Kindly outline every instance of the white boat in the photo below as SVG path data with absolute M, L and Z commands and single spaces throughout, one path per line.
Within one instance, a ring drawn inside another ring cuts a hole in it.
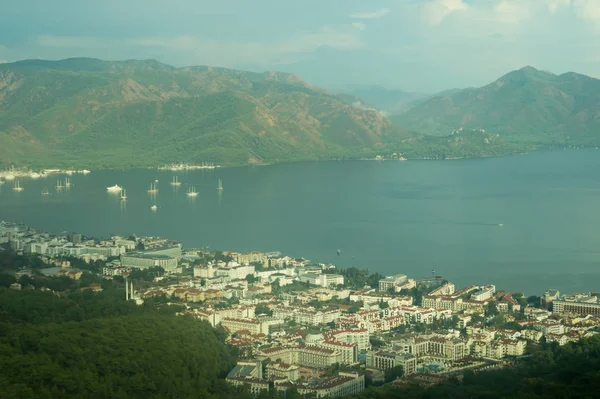
M 196 192 L 193 186 L 189 189 L 188 188 L 187 196 L 194 197 L 196 197 L 198 194 L 198 192 Z
M 86 169 L 82 170 L 81 173 L 85 175 L 90 173 L 90 171 Z
M 13 188 L 14 191 L 19 192 L 23 191 L 23 189 L 20 185 L 20 184 L 19 180 L 16 180 L 15 185 Z
M 72 187 L 71 186 L 71 182 L 69 178 L 67 178 L 69 177 L 65 178 L 65 182 L 64 186 L 68 188 Z
M 218 188 L 216 189 L 220 190 L 218 191 L 223 190 L 222 181 L 220 178 L 218 181 Z
M 47 196 L 50 195 L 50 194 L 47 188 L 43 189 L 41 193 L 43 196 Z
M 106 189 L 107 191 L 116 193 L 120 193 L 122 189 L 119 185 L 115 184 L 114 186 L 108 187 Z
M 33 179 L 37 179 L 41 177 L 41 175 L 39 173 L 33 172 L 31 174 L 30 172 L 30 177 Z
M 157 210 L 157 206 L 156 205 L 152 205 L 154 206 L 151 206 L 151 210 L 156 211 Z
M 15 179 L 15 175 L 10 173 L 4 175 L 5 180 L 10 181 L 10 180 L 14 180 Z
M 121 192 L 120 200 L 121 198 L 121 200 L 125 200 L 127 199 L 126 190 L 127 189 L 123 189 Z
M 152 193 L 151 194 L 159 192 L 158 191 L 158 189 L 156 187 L 156 183 L 151 183 L 150 188 L 148 191 L 148 193 Z
M 181 184 L 181 182 L 179 182 L 177 176 L 175 176 L 174 175 L 173 180 L 170 184 L 174 186 L 180 186 Z
M 4 184 L 4 180 L 1 180 L 0 178 L 0 185 L 3 184 Z
M 59 191 L 63 189 L 64 188 L 63 183 L 59 180 L 57 180 L 56 190 L 57 189 Z

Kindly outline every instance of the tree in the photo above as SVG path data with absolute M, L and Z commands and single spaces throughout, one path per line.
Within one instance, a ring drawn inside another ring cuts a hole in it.
M 247 280 L 249 284 L 253 284 L 260 281 L 260 279 L 256 277 L 252 274 L 248 274 L 245 279 Z
M 278 277 L 271 285 L 272 291 L 272 293 L 276 294 L 280 292 L 281 288 L 280 282 Z
M 14 276 L 9 274 L 6 274 L 2 273 L 4 274 L 0 274 L 0 286 L 9 287 L 10 287 L 10 285 L 16 282 L 16 280 Z
M 30 285 L 34 285 L 34 280 L 29 276 L 25 274 L 21 276 L 18 281 L 23 287 Z
M 382 300 L 380 300 L 379 303 L 379 308 L 381 309 L 385 309 L 389 308 L 389 304 L 386 302 Z
M 258 304 L 255 309 L 255 314 L 257 315 L 261 314 L 265 314 L 269 316 L 272 316 L 273 312 L 269 307 L 263 304 Z
M 392 381 L 398 378 L 401 378 L 404 374 L 403 367 L 401 366 L 395 366 L 393 367 L 385 370 L 385 382 L 387 383 Z
M 485 310 L 485 315 L 488 316 L 494 316 L 498 314 L 499 312 L 496 305 L 496 302 L 492 301 L 490 303 L 489 301 Z

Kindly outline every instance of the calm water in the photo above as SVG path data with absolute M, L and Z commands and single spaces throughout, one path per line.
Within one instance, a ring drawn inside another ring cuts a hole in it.
M 403 272 L 412 277 L 430 276 L 432 269 L 459 285 L 493 283 L 500 289 L 519 290 L 536 295 L 547 288 L 557 288 L 566 292 L 600 290 L 600 151 L 573 150 L 530 154 L 512 157 L 453 161 L 357 162 L 308 163 L 173 173 L 153 170 L 95 171 L 87 176 L 72 175 L 72 189 L 61 193 L 55 191 L 56 178 L 21 181 L 24 191 L 18 194 L 12 191 L 10 182 L 0 186 L 0 219 L 22 222 L 45 231 L 76 231 L 100 237 L 116 234 L 159 235 L 183 241 L 185 246 L 209 245 L 214 249 L 279 251 L 292 256 L 303 256 L 314 261 L 332 262 L 340 266 L 356 266 L 387 274 Z M 104 189 L 115 184 L 125 187 L 129 198 L 125 204 Z M 147 192 L 149 183 L 157 178 L 159 191 L 154 200 Z M 187 197 L 188 184 L 194 185 L 200 194 L 195 200 Z M 175 174 L 183 184 L 178 190 L 168 184 Z M 220 195 L 216 189 L 219 177 L 223 180 L 224 190 Z M 40 191 L 47 186 L 52 195 L 43 198 Z M 150 208 L 154 203 L 159 207 L 155 213 Z

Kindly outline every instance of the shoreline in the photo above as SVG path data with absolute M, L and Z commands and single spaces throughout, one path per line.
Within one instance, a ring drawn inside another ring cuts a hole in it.
M 404 154 L 398 159 L 391 158 L 387 155 L 381 155 L 380 159 L 375 156 L 371 158 L 359 157 L 355 157 L 313 158 L 308 158 L 288 160 L 279 160 L 266 162 L 230 163 L 224 162 L 217 164 L 215 161 L 214 166 L 207 166 L 195 165 L 185 169 L 172 170 L 170 164 L 152 165 L 137 165 L 133 167 L 114 166 L 93 168 L 81 165 L 75 168 L 62 169 L 48 166 L 36 167 L 32 167 L 29 165 L 15 165 L 14 163 L 4 165 L 0 165 L 0 178 L 2 178 L 8 168 L 12 166 L 17 170 L 21 170 L 25 169 L 31 172 L 42 171 L 60 171 L 59 174 L 79 173 L 84 170 L 93 171 L 131 170 L 134 169 L 154 169 L 166 171 L 178 171 L 208 169 L 220 169 L 242 167 L 256 167 L 286 164 L 317 162 L 365 161 L 448 161 L 479 159 L 500 158 L 525 155 L 547 151 L 586 150 L 598 150 L 597 146 L 587 146 L 561 147 L 545 146 L 543 147 L 531 147 L 526 149 L 505 154 L 456 157 L 437 158 L 427 157 L 412 157 Z
M 353 269 L 370 274 L 377 274 L 385 276 L 384 273 L 368 268 L 364 268 L 353 266 L 339 266 L 336 264 L 324 262 L 317 260 L 310 260 L 301 255 L 295 256 L 291 256 L 282 252 L 277 250 L 265 251 L 258 251 L 255 249 L 247 253 L 258 252 L 266 254 L 278 254 L 278 256 L 288 257 L 291 259 L 301 259 L 307 261 L 311 265 L 326 265 L 331 266 L 336 270 L 341 272 L 345 270 Z M 181 243 L 181 248 L 183 252 L 203 248 L 212 252 L 233 253 L 245 253 L 232 248 L 225 249 L 221 248 L 213 248 L 205 244 L 199 244 L 192 246 L 184 246 L 183 241 L 173 240 L 167 237 L 153 237 Z M 53 237 L 63 237 L 71 233 L 64 231 L 58 233 L 45 231 L 28 225 L 24 223 L 6 220 L 0 220 L 0 226 L 7 224 L 18 227 L 22 227 L 40 234 L 46 234 Z M 119 237 L 123 238 L 137 236 L 133 233 L 125 233 L 121 232 L 108 237 L 88 236 L 82 233 L 78 233 L 87 240 L 102 241 L 114 237 Z M 415 276 L 416 281 L 424 281 L 429 279 L 433 276 L 427 275 Z M 449 281 L 455 280 L 449 276 L 437 275 L 434 277 L 445 279 Z M 3 250 L 0 246 L 0 251 L 4 250 L 11 251 L 19 251 L 8 248 Z M 565 295 L 565 291 L 555 287 L 553 289 L 557 289 Z M 542 294 L 533 292 L 528 295 Z M 574 296 L 578 292 L 574 292 L 569 294 Z M 519 292 L 526 296 L 526 292 Z M 144 238 L 143 235 L 137 238 Z

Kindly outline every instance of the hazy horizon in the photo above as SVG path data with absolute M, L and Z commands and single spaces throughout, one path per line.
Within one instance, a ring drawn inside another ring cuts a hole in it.
M 50 3 L 34 0 L 23 4 L 14 0 L 9 0 L 0 17 L 0 63 L 28 59 L 61 59 L 75 57 L 89 57 L 107 60 L 154 59 L 173 66 L 206 65 L 261 72 L 268 70 L 296 73 L 313 84 L 327 87 L 343 85 L 375 85 L 415 92 L 431 93 L 453 88 L 481 86 L 510 71 L 529 65 L 558 74 L 571 71 L 593 76 L 600 76 L 599 40 L 600 2 L 587 0 L 385 0 L 366 3 L 354 0 L 321 2 L 314 0 L 294 3 L 265 0 L 251 4 L 240 0 L 218 2 L 182 0 L 174 4 L 161 0 L 108 1 L 101 3 L 83 3 L 73 0 L 62 0 Z

